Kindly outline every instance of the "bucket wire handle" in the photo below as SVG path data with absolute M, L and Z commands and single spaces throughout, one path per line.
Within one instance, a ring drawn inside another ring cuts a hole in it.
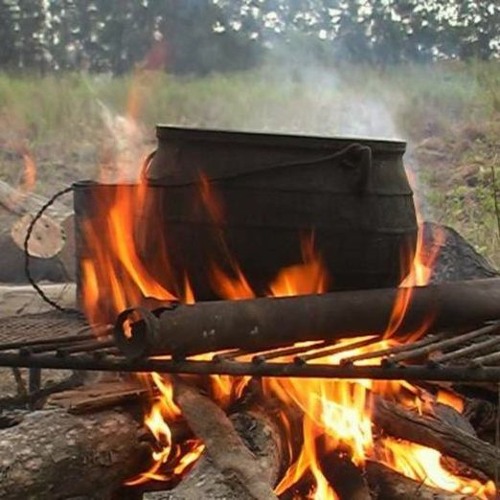
M 31 285 L 43 300 L 52 307 L 64 313 L 80 313 L 75 309 L 62 307 L 54 301 L 48 297 L 36 282 L 31 273 L 30 265 L 29 242 L 36 224 L 48 208 L 53 205 L 58 198 L 74 190 L 72 185 L 61 190 L 55 194 L 40 208 L 31 221 L 28 227 L 24 241 L 23 250 L 24 248 L 24 269 L 26 277 Z

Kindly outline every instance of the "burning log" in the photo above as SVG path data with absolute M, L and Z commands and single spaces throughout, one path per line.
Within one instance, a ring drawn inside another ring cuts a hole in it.
M 20 424 L 0 431 L 0 497 L 5 500 L 24 500 L 28 498 L 49 498 L 58 499 L 87 496 L 93 498 L 97 495 L 108 495 L 119 487 L 127 478 L 136 473 L 144 457 L 145 447 L 139 441 L 138 424 L 129 415 L 115 411 L 109 411 L 83 416 L 70 415 L 63 410 L 36 411 L 27 415 Z
M 327 294 L 273 298 L 259 298 L 249 300 L 202 302 L 191 305 L 181 305 L 158 309 L 152 312 L 142 308 L 133 308 L 120 313 L 115 330 L 115 336 L 118 346 L 127 357 L 136 358 L 161 354 L 171 354 L 179 357 L 234 348 L 239 348 L 251 351 L 269 349 L 283 345 L 312 340 L 329 340 L 384 332 L 388 326 L 395 303 L 400 294 L 411 294 L 411 300 L 405 315 L 395 329 L 395 334 L 404 334 L 416 331 L 425 324 L 437 329 L 472 326 L 485 321 L 500 318 L 500 279 L 480 280 L 437 284 L 423 287 L 337 292 Z
M 321 458 L 320 461 L 322 471 L 331 486 L 333 486 L 338 497 L 342 499 L 357 500 L 371 500 L 372 496 L 363 471 L 352 462 L 349 456 L 341 452 L 336 451 L 328 454 Z
M 455 425 L 451 425 L 439 419 L 433 418 L 427 415 L 420 415 L 413 411 L 383 399 L 376 397 L 374 407 L 373 422 L 387 434 L 435 449 L 446 455 L 456 459 L 470 467 L 486 474 L 490 479 L 495 480 L 498 472 L 498 462 L 500 455 L 500 450 L 492 445 L 467 432 Z
M 235 414 L 229 419 L 216 404 L 193 388 L 179 380 L 176 384 L 176 402 L 182 410 L 183 416 L 195 434 L 202 440 L 206 447 L 206 451 L 196 466 L 180 484 L 170 493 L 160 493 L 148 495 L 150 499 L 168 499 L 173 500 L 191 498 L 222 498 L 259 499 L 266 500 L 277 498 L 273 492 L 272 485 L 278 480 L 281 469 L 284 448 L 279 431 L 267 414 L 258 410 Z M 252 452 L 244 442 L 245 437 L 252 443 Z
M 455 493 L 446 491 L 420 483 L 397 472 L 378 462 L 373 462 L 369 461 L 366 465 L 367 480 L 370 485 L 374 498 L 397 500 L 419 499 L 424 500 L 471 500 L 477 497 L 472 497 L 466 496 L 460 493 Z

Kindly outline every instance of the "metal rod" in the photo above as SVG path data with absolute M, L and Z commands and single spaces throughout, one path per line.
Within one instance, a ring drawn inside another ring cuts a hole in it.
M 124 358 L 110 357 L 103 359 L 96 359 L 90 354 L 75 355 L 62 358 L 45 354 L 32 356 L 28 358 L 9 353 L 0 353 L 0 366 L 36 367 L 41 368 L 133 372 L 182 373 L 205 375 L 214 374 L 238 376 L 315 378 L 338 379 L 358 379 L 465 382 L 500 382 L 500 367 L 483 367 L 473 368 L 465 366 L 452 367 L 406 366 L 391 366 L 385 367 L 377 365 L 364 366 L 315 364 L 297 365 L 293 363 L 266 363 L 260 364 L 236 362 L 186 361 L 179 362 L 149 359 L 132 362 Z
M 352 363 L 363 360 L 375 358 L 379 358 L 393 354 L 407 351 L 436 342 L 442 339 L 446 335 L 443 333 L 439 334 L 427 336 L 420 340 L 413 343 L 409 343 L 386 348 L 371 352 L 362 353 L 342 359 L 342 363 Z
M 289 297 L 247 299 L 249 300 L 200 302 L 190 305 L 183 305 L 151 312 L 141 308 L 128 309 L 119 315 L 114 331 L 118 347 L 130 359 L 167 354 L 184 357 L 201 353 L 237 349 L 254 352 L 280 347 L 302 341 L 328 341 L 383 333 L 387 328 L 396 300 L 403 294 L 412 293 L 412 299 L 395 334 L 404 335 L 417 331 L 424 322 L 436 330 L 457 327 L 469 327 L 500 318 L 500 278 L 470 281 L 442 283 L 423 287 L 349 291 Z
M 57 354 L 61 356 L 68 355 L 74 353 L 89 352 L 116 346 L 114 341 L 112 338 L 109 340 L 99 341 L 95 341 L 83 343 L 68 347 L 64 347 L 57 350 Z
M 41 386 L 41 368 L 37 367 L 32 367 L 29 369 L 28 390 L 29 394 L 32 394 L 40 390 Z
M 212 358 L 214 362 L 227 361 L 229 361 L 235 359 L 240 356 L 247 355 L 249 354 L 248 351 L 241 349 L 236 349 L 225 352 L 219 353 L 214 354 L 213 358 Z
M 0 351 L 13 350 L 28 348 L 36 346 L 52 346 L 58 344 L 68 343 L 84 339 L 96 338 L 90 334 L 88 335 L 73 335 L 57 338 L 37 340 L 26 341 L 19 341 L 8 343 L 0 344 Z
M 376 343 L 378 339 L 371 337 L 347 344 L 334 346 L 328 349 L 319 350 L 312 353 L 306 353 L 302 355 L 296 356 L 294 360 L 297 363 L 305 363 L 310 360 L 321 358 L 327 356 L 334 355 L 339 353 L 346 352 L 352 349 L 359 348 L 367 345 Z
M 58 344 L 70 343 L 76 341 L 93 339 L 109 335 L 113 328 L 113 325 L 105 325 L 97 327 L 91 334 L 83 334 L 83 332 L 90 330 L 90 325 L 80 329 L 75 333 L 70 335 L 52 338 L 51 339 L 31 340 L 26 340 L 0 344 L 0 351 L 13 350 L 28 348 L 34 346 L 46 346 Z
M 460 358 L 466 355 L 472 354 L 488 348 L 496 346 L 500 348 L 500 337 L 496 337 L 494 338 L 490 338 L 485 340 L 452 352 L 447 353 L 433 358 L 433 361 L 437 363 L 443 363 L 447 361 Z
M 265 362 L 270 360 L 292 355 L 314 349 L 330 346 L 334 342 L 323 342 L 322 341 L 306 346 L 303 345 L 299 346 L 295 346 L 278 349 L 273 350 L 255 355 L 251 362 L 260 363 Z
M 474 367 L 476 367 L 484 365 L 484 366 L 497 363 L 498 362 L 500 362 L 500 352 L 495 352 L 490 354 L 475 358 L 475 359 L 471 360 L 469 364 Z
M 76 338 L 73 342 L 59 342 L 56 340 L 49 344 L 49 343 L 37 345 L 30 347 L 22 347 L 20 350 L 23 355 L 28 355 L 37 354 L 45 352 L 55 351 L 59 349 L 63 349 L 68 346 L 78 345 L 96 341 L 96 339 L 103 339 L 107 337 L 95 337 L 94 335 L 85 335 L 81 336 L 76 342 Z M 112 337 L 108 335 L 106 336 L 111 339 Z
M 496 322 L 481 328 L 453 338 L 444 340 L 407 352 L 394 355 L 389 358 L 391 362 L 398 362 L 420 356 L 429 354 L 436 350 L 450 347 L 461 344 L 466 341 L 470 340 L 489 334 L 496 332 L 500 327 L 500 323 Z

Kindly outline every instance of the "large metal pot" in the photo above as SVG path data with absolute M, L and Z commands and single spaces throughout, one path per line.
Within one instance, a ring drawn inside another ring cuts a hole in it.
M 329 290 L 340 290 L 395 286 L 408 271 L 417 236 L 417 226 L 412 194 L 403 166 L 404 142 L 200 130 L 157 126 L 158 148 L 144 173 L 148 180 L 147 217 L 140 221 L 143 260 L 165 285 L 174 280 L 179 289 L 188 275 L 197 298 L 203 300 L 215 298 L 217 294 L 210 280 L 211 262 L 231 275 L 235 261 L 255 291 L 262 295 L 281 268 L 301 262 L 301 235 L 313 232 L 316 246 L 330 275 Z M 112 196 L 113 187 L 93 184 L 76 184 L 75 189 L 75 208 L 78 220 L 93 203 L 93 196 Z M 167 253 L 170 264 L 169 277 L 158 260 L 151 256 L 160 250 Z

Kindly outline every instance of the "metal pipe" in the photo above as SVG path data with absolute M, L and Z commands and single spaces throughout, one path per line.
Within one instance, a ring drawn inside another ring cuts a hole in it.
M 127 358 L 133 359 L 155 355 L 169 354 L 179 357 L 238 348 L 247 351 L 266 350 L 299 342 L 318 340 L 331 341 L 336 339 L 382 333 L 387 329 L 396 300 L 403 293 L 412 293 L 411 300 L 403 319 L 394 333 L 403 335 L 414 332 L 426 325 L 435 329 L 475 326 L 486 321 L 500 319 L 500 278 L 461 282 L 451 282 L 410 289 L 389 289 L 336 292 L 326 294 L 275 298 L 259 298 L 250 300 L 201 302 L 191 305 L 179 305 L 151 312 L 143 308 L 130 308 L 119 315 L 114 331 L 117 345 Z

